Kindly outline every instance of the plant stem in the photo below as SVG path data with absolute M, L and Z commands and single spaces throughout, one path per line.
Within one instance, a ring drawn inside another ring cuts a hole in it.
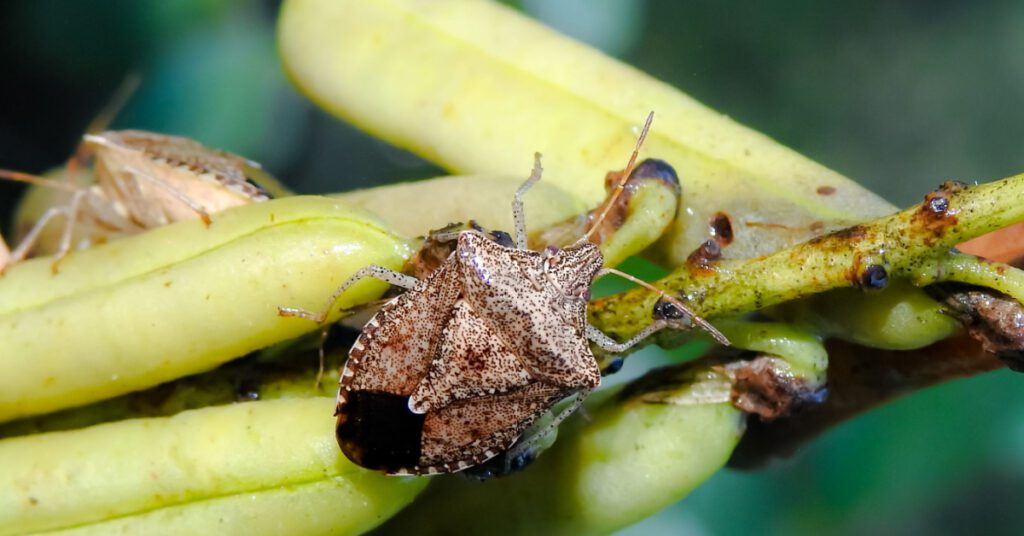
M 709 319 L 728 317 L 844 286 L 878 287 L 894 277 L 909 279 L 916 283 L 931 282 L 922 273 L 931 267 L 945 264 L 943 257 L 953 255 L 949 250 L 960 243 L 1024 219 L 1024 173 L 991 183 L 969 187 L 950 181 L 928 194 L 923 202 L 893 215 L 828 234 L 771 255 L 740 261 L 687 262 L 659 281 L 658 286 L 686 301 L 695 313 Z M 652 321 L 652 310 L 659 296 L 645 289 L 633 290 L 593 301 L 589 313 L 591 322 L 604 332 L 624 339 L 630 337 Z M 1021 296 L 1021 289 L 1009 288 L 1019 277 L 1005 277 L 999 290 L 1015 296 Z M 1011 267 L 999 266 L 998 271 L 1014 271 Z

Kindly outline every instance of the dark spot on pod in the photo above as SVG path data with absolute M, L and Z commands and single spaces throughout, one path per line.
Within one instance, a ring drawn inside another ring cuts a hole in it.
M 837 230 L 825 235 L 818 236 L 810 239 L 807 243 L 824 245 L 826 247 L 840 247 L 845 249 L 851 247 L 848 242 L 864 238 L 867 234 L 867 228 L 862 225 L 856 225 Z M 822 229 L 824 228 L 824 224 L 822 224 Z
M 949 206 L 949 202 L 948 198 L 940 196 L 935 196 L 928 200 L 928 206 L 932 212 L 939 214 L 944 214 L 948 210 Z
M 235 402 L 256 401 L 260 399 L 260 391 L 258 383 L 254 383 L 250 381 L 242 381 L 236 386 L 235 395 Z
M 951 207 L 950 196 L 966 188 L 964 184 L 954 181 L 947 181 L 934 191 L 927 194 L 920 208 L 913 216 L 913 220 L 923 234 L 924 243 L 929 246 L 939 237 L 943 235 L 946 229 L 957 223 L 956 211 Z
M 816 193 L 819 195 L 826 196 L 834 194 L 836 192 L 836 188 L 832 186 L 821 186 L 816 189 Z
M 496 230 L 491 232 L 491 236 L 494 242 L 505 247 L 514 248 L 515 244 L 513 239 L 509 233 L 500 230 Z
M 234 386 L 234 400 L 237 402 L 256 401 L 261 399 L 261 386 L 263 378 L 257 367 L 245 367 L 232 374 Z
M 825 227 L 825 223 L 822 221 L 815 221 L 810 224 L 809 229 L 812 233 L 819 234 L 824 231 Z
M 652 315 L 655 320 L 684 320 L 689 321 L 690 319 L 689 315 L 671 302 L 662 298 L 657 301 L 654 306 Z
M 859 283 L 862 288 L 871 289 L 882 289 L 886 287 L 888 283 L 888 276 L 887 271 L 883 265 L 870 265 L 861 273 Z
M 689 255 L 686 262 L 692 273 L 711 273 L 713 263 L 721 258 L 721 247 L 716 239 L 709 239 L 703 243 Z
M 723 212 L 717 212 L 712 218 L 710 222 L 711 235 L 716 239 L 720 246 L 725 246 L 731 243 L 734 237 L 731 221 L 728 215 Z
M 614 374 L 620 371 L 624 364 L 624 358 L 618 357 L 614 359 L 603 369 L 602 374 L 607 375 Z
M 408 406 L 409 397 L 383 393 L 357 390 L 345 392 L 346 402 L 342 407 L 337 420 L 336 436 L 342 451 L 353 462 L 363 467 L 391 473 L 418 465 L 421 455 L 421 444 L 425 415 L 413 413 Z
M 631 175 L 630 180 L 646 179 L 653 178 L 658 179 L 671 186 L 673 190 L 678 194 L 681 190 L 681 186 L 676 172 L 673 167 L 663 160 L 650 158 L 644 160 L 639 164 L 635 168 Z

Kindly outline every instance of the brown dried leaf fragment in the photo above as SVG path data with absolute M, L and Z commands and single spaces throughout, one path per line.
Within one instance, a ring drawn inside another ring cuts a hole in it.
M 917 390 L 948 381 L 1002 368 L 1004 364 L 992 354 L 984 351 L 979 342 L 966 335 L 940 341 L 927 347 L 912 351 L 880 350 L 836 340 L 828 341 L 829 360 L 828 395 L 820 404 L 802 406 L 790 416 L 770 421 L 748 420 L 748 429 L 729 462 L 733 468 L 757 469 L 775 458 L 790 456 L 805 444 L 835 426 L 871 409 Z
M 751 360 L 735 362 L 725 367 L 728 375 L 732 380 L 731 401 L 735 407 L 748 413 L 758 415 L 761 420 L 768 421 L 787 416 L 806 399 L 812 396 L 808 383 L 788 372 L 788 365 L 783 361 L 772 356 L 760 355 Z
M 984 351 L 994 354 L 1005 362 L 1010 369 L 1020 372 L 1024 370 L 1024 308 L 1015 300 L 993 291 L 979 289 L 954 292 L 946 297 L 945 302 L 964 325 L 971 336 L 980 342 Z

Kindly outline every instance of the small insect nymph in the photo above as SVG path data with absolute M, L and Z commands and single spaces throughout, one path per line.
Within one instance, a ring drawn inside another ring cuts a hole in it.
M 359 465 L 393 474 L 425 474 L 461 471 L 492 458 L 510 448 L 531 425 L 561 400 L 574 396 L 574 402 L 555 417 L 549 427 L 558 426 L 601 381 L 601 372 L 589 346 L 591 341 L 612 352 L 622 352 L 668 324 L 656 321 L 627 342 L 617 343 L 585 321 L 592 281 L 603 274 L 620 272 L 603 268 L 603 254 L 589 239 L 606 216 L 634 168 L 638 153 L 652 121 L 649 116 L 635 149 L 609 202 L 581 239 L 565 248 L 549 247 L 541 251 L 528 250 L 522 196 L 541 176 L 540 154 L 536 155 L 532 174 L 514 196 L 515 246 L 502 244 L 479 231 L 469 230 L 458 233 L 454 251 L 431 275 L 421 279 L 374 266 L 363 268 L 337 289 L 321 313 L 282 307 L 279 314 L 323 322 L 340 294 L 362 277 L 375 277 L 408 290 L 384 305 L 365 326 L 342 369 L 336 407 L 338 443 L 346 456 Z
M 83 246 L 178 221 L 198 218 L 209 224 L 211 214 L 230 207 L 268 200 L 270 195 L 264 186 L 276 187 L 276 182 L 255 163 L 236 155 L 206 147 L 192 139 L 133 130 L 99 132 L 134 87 L 133 83 L 121 88 L 113 106 L 109 106 L 91 125 L 67 165 L 63 179 L 53 179 L 0 168 L 0 179 L 31 183 L 64 192 L 67 196 L 42 213 L 33 226 L 25 232 L 12 253 L 0 238 L 0 274 L 9 265 L 28 257 L 44 229 L 55 218 L 64 217 L 65 223 L 54 258 L 54 266 L 74 245 Z M 93 162 L 93 173 L 83 173 L 89 162 Z

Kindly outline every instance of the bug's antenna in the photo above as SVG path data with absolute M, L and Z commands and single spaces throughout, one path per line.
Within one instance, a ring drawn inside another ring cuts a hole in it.
M 88 124 L 85 131 L 86 136 L 93 135 L 107 129 L 116 117 L 135 93 L 140 85 L 141 77 L 138 73 L 130 73 L 119 85 L 110 100 L 106 103 L 101 111 Z M 77 184 L 79 168 L 84 167 L 87 161 L 92 155 L 92 150 L 81 140 L 66 164 L 66 172 L 67 182 L 73 185 Z
M 623 171 L 620 181 L 615 185 L 615 190 L 609 198 L 604 208 L 598 217 L 591 223 L 590 228 L 583 237 L 583 240 L 589 240 L 592 234 L 596 231 L 607 216 L 624 189 L 635 167 L 639 152 L 648 134 L 655 113 L 652 111 L 648 114 L 643 128 L 638 138 L 633 152 L 626 167 Z
M 31 184 L 59 190 L 70 191 L 78 191 L 80 188 L 74 186 L 58 180 L 41 176 L 10 170 L 4 169 L 0 169 L 0 179 Z
M 111 98 L 104 106 L 102 110 L 91 120 L 86 129 L 86 134 L 95 134 L 107 129 L 107 128 L 124 107 L 137 90 L 142 79 L 138 73 L 131 73 L 121 82 Z

